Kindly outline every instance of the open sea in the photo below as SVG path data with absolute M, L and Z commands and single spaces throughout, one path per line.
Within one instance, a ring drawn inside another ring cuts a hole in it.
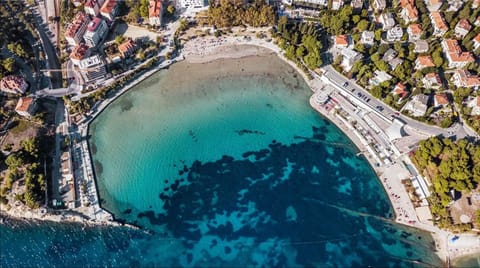
M 298 73 L 275 56 L 263 55 L 239 59 L 226 59 L 203 64 L 180 63 L 156 74 L 122 96 L 105 110 L 91 125 L 90 133 L 98 187 L 103 206 L 119 219 L 142 227 L 147 232 L 123 227 L 86 227 L 79 224 L 66 224 L 10 221 L 0 227 L 0 267 L 33 266 L 78 267 L 82 266 L 185 267 L 360 267 L 437 267 L 443 265 L 436 254 L 432 237 L 427 233 L 393 223 L 393 209 L 377 177 L 363 156 L 356 156 L 358 150 L 341 131 L 311 108 L 307 102 L 312 93 Z

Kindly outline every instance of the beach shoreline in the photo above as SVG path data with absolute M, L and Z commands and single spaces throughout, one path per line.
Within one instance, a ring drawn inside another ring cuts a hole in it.
M 197 44 L 199 40 L 187 42 L 180 56 L 185 58 L 186 61 L 193 64 L 198 64 L 216 61 L 223 59 L 237 59 L 250 57 L 265 53 L 275 55 L 294 68 L 303 78 L 312 91 L 316 92 L 318 85 L 308 79 L 307 75 L 294 63 L 285 58 L 282 53 L 281 49 L 271 42 L 260 39 L 247 40 L 237 37 L 227 37 L 213 38 L 207 37 L 207 40 L 214 40 L 218 42 L 213 45 L 207 41 L 202 46 Z M 390 194 L 386 185 L 386 181 L 382 181 L 381 176 L 382 172 L 375 165 L 374 159 L 367 154 L 364 153 L 365 158 L 376 173 L 389 198 L 391 204 L 395 212 L 395 221 L 400 224 L 431 232 L 437 246 L 437 255 L 448 264 L 452 260 L 476 253 L 480 253 L 480 245 L 469 252 L 452 251 L 448 249 L 448 239 L 449 233 L 437 228 L 433 229 L 425 226 L 419 225 L 420 223 L 411 224 L 399 219 L 399 214 L 395 205 L 395 200 Z M 92 112 L 88 114 L 88 120 L 82 121 L 78 127 L 79 132 L 88 137 L 90 123 L 110 104 L 123 94 L 133 87 L 149 77 L 158 71 L 177 61 L 173 60 L 165 64 L 157 66 L 147 71 L 142 75 L 115 92 L 113 96 L 101 102 Z M 310 105 L 321 114 L 340 129 L 357 147 L 363 153 L 362 144 L 358 139 L 341 120 L 321 108 L 317 109 L 312 97 L 310 100 Z M 107 222 L 87 222 L 94 224 L 124 226 L 113 219 Z M 53 220 L 45 217 L 37 218 L 33 216 L 28 218 L 13 214 L 12 217 L 26 219 Z M 56 222 L 69 221 L 61 217 L 57 218 L 53 217 Z M 92 157 L 90 146 L 88 146 L 88 154 Z M 86 222 L 82 218 L 79 222 Z M 94 163 L 89 163 L 92 167 Z

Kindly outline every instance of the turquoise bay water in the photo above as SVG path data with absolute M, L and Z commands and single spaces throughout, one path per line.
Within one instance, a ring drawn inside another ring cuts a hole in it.
M 392 223 L 393 212 L 385 193 L 366 160 L 356 156 L 357 149 L 336 127 L 320 117 L 307 103 L 311 93 L 304 82 L 296 76 L 292 69 L 275 57 L 264 56 L 248 59 L 226 60 L 213 63 L 188 66 L 182 63 L 154 76 L 120 98 L 95 120 L 90 131 L 99 189 L 103 205 L 120 220 L 139 225 L 150 233 L 124 228 L 99 227 L 59 224 L 21 224 L 1 226 L 2 237 L 7 237 L 9 246 L 2 245 L 1 265 L 33 264 L 69 266 L 73 265 L 181 266 L 187 267 L 210 266 L 242 267 L 247 266 L 317 266 L 322 267 L 381 266 L 441 266 L 435 254 L 432 238 L 428 234 Z

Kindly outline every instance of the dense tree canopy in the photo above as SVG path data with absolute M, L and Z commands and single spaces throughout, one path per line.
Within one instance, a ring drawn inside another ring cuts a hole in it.
M 222 28 L 243 25 L 249 25 L 254 27 L 273 26 L 276 20 L 275 11 L 271 5 L 267 5 L 264 1 L 257 1 L 252 4 L 246 5 L 242 2 L 237 3 L 231 1 L 223 0 L 216 4 L 211 4 L 208 11 L 208 23 L 211 25 Z

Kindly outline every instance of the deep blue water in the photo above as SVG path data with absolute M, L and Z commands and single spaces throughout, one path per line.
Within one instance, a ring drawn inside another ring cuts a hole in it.
M 391 206 L 381 185 L 365 159 L 356 155 L 357 149 L 334 125 L 323 119 L 307 105 L 311 93 L 291 69 L 275 58 L 267 57 L 260 59 L 276 67 L 262 74 L 237 77 L 210 78 L 206 75 L 200 80 L 178 87 L 174 78 L 182 64 L 139 85 L 140 90 L 129 92 L 95 121 L 91 132 L 99 187 L 104 206 L 115 214 L 117 219 L 139 225 L 149 232 L 117 227 L 86 227 L 77 224 L 29 223 L 11 221 L 1 227 L 1 266 L 155 266 L 182 267 L 215 266 L 234 267 L 257 266 L 292 267 L 355 267 L 362 266 L 387 267 L 440 266 L 440 262 L 435 254 L 433 241 L 429 234 L 395 224 Z M 247 59 L 222 62 L 248 68 Z M 202 68 L 214 68 L 213 63 Z

